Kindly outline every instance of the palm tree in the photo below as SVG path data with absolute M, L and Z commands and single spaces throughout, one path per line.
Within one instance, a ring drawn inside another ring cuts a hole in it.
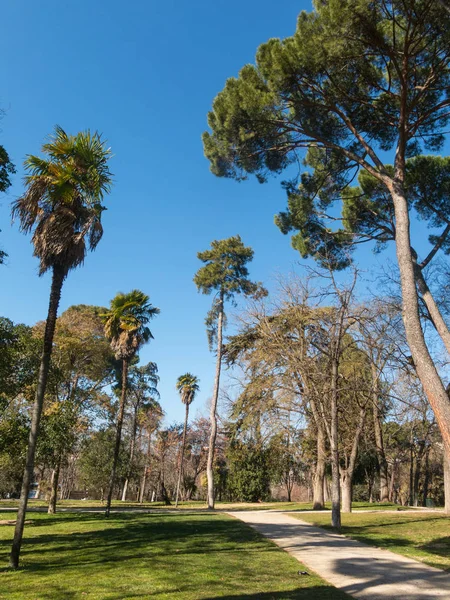
M 177 485 L 175 507 L 177 507 L 183 468 L 183 463 L 187 428 L 189 412 L 189 408 L 196 394 L 199 390 L 199 382 L 198 378 L 190 373 L 186 373 L 179 377 L 176 384 L 176 387 L 180 394 L 182 403 L 185 404 L 185 417 L 183 433 L 180 463 Z
M 21 231 L 32 234 L 35 255 L 39 260 L 39 276 L 51 270 L 52 280 L 40 367 L 32 416 L 27 455 L 10 561 L 11 568 L 18 568 L 29 489 L 33 476 L 35 451 L 48 375 L 58 308 L 63 283 L 69 271 L 83 263 L 88 250 L 94 250 L 102 236 L 101 214 L 105 208 L 102 204 L 104 194 L 110 191 L 112 176 L 107 165 L 112 153 L 98 133 L 81 132 L 74 136 L 66 134 L 60 127 L 56 127 L 54 135 L 42 148 L 45 158 L 29 155 L 24 164 L 27 174 L 25 178 L 26 189 L 23 195 L 14 202 L 12 209 L 13 218 L 19 218 Z
M 160 312 L 158 308 L 152 306 L 149 301 L 149 297 L 139 290 L 134 290 L 127 294 L 118 293 L 110 304 L 110 309 L 103 316 L 105 323 L 105 335 L 109 340 L 116 359 L 122 361 L 121 388 L 121 395 L 116 430 L 116 438 L 105 516 L 109 516 L 119 453 L 126 398 L 128 378 L 128 370 L 130 362 L 137 353 L 142 345 L 154 337 L 147 325 L 151 319 Z

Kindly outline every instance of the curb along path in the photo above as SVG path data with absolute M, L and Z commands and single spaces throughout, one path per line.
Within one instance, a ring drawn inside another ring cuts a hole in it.
M 437 598 L 444 598 L 450 600 L 450 574 L 386 550 L 379 549 L 311 525 L 286 514 L 263 511 L 230 512 L 228 514 L 248 524 L 288 552 L 331 584 L 355 598 L 365 600 L 433 600 Z

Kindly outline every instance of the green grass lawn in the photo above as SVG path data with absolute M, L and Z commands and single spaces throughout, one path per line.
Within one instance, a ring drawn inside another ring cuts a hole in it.
M 384 513 L 360 513 L 342 514 L 342 533 L 348 537 L 416 559 L 432 566 L 450 571 L 450 518 L 438 513 L 418 513 L 404 512 L 400 514 Z M 331 530 L 330 514 L 318 513 L 316 514 L 304 514 L 297 516 L 300 519 Z
M 314 509 L 312 503 L 286 502 L 268 502 L 248 503 L 218 502 L 216 505 L 217 510 L 265 510 L 270 509 L 286 511 L 306 511 Z M 58 508 L 63 509 L 99 509 L 101 510 L 106 504 L 96 500 L 64 500 L 58 502 Z M 174 506 L 167 506 L 161 502 L 145 503 L 141 504 L 137 502 L 122 502 L 117 500 L 113 502 L 113 509 L 165 509 L 175 510 Z M 381 510 L 408 510 L 408 508 L 404 508 L 394 504 L 382 504 L 363 502 L 356 502 L 352 504 L 354 509 Z M 204 501 L 191 501 L 189 502 L 179 502 L 179 509 L 187 509 L 191 510 L 196 509 L 206 509 L 206 505 Z M 30 500 L 28 504 L 28 509 L 38 508 L 42 509 L 47 507 L 49 504 L 42 500 Z M 19 505 L 17 500 L 0 500 L 0 512 L 2 508 L 15 508 Z M 331 509 L 331 504 L 326 502 L 326 509 Z
M 114 600 L 141 599 L 214 600 L 267 600 L 271 599 L 302 600 L 344 600 L 349 598 L 314 575 L 300 576 L 297 571 L 305 569 L 301 564 L 243 523 L 222 514 L 192 513 L 142 514 L 131 513 L 113 514 L 108 520 L 98 513 L 62 513 L 54 515 L 30 512 L 25 532 L 21 570 L 14 572 L 6 568 L 13 529 L 10 525 L 0 525 L 0 565 L 4 566 L 0 575 L 0 598 L 6 600 L 84 600 L 103 599 Z M 0 520 L 12 518 L 12 513 L 0 513 Z

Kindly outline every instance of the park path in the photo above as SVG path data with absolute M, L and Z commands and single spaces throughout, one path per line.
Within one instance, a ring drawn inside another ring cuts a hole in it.
M 450 574 L 426 565 L 412 559 L 356 541 L 320 528 L 283 513 L 272 511 L 230 511 L 228 514 L 248 524 L 259 532 L 273 541 L 331 584 L 355 598 L 363 600 L 432 600 L 444 598 L 450 600 Z

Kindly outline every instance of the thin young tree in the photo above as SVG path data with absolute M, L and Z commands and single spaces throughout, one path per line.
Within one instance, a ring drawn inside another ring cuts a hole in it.
M 241 294 L 247 297 L 261 297 L 267 293 L 260 283 L 254 283 L 248 279 L 247 263 L 253 259 L 254 252 L 251 248 L 244 245 L 239 235 L 222 240 L 216 240 L 211 243 L 211 249 L 198 253 L 198 257 L 205 265 L 199 269 L 194 278 L 197 287 L 203 294 L 215 294 L 211 309 L 206 317 L 206 323 L 210 347 L 217 341 L 216 360 L 216 369 L 213 396 L 211 402 L 210 416 L 211 428 L 207 467 L 207 477 L 208 485 L 207 498 L 208 508 L 213 509 L 215 500 L 214 491 L 213 467 L 217 430 L 217 407 L 219 391 L 222 360 L 222 345 L 225 316 L 224 304 L 226 300 L 234 302 L 235 295 Z
M 149 321 L 161 311 L 149 302 L 149 297 L 139 290 L 133 290 L 127 294 L 119 293 L 111 300 L 109 311 L 103 315 L 105 322 L 105 335 L 109 340 L 116 359 L 122 361 L 121 382 L 121 393 L 116 426 L 116 435 L 112 466 L 105 512 L 105 517 L 110 515 L 111 504 L 114 487 L 121 440 L 122 429 L 127 392 L 128 372 L 130 362 L 144 344 L 154 337 L 148 326 Z
M 13 203 L 12 216 L 19 219 L 21 231 L 32 234 L 34 254 L 39 260 L 39 276 L 51 270 L 52 279 L 48 311 L 43 342 L 43 347 L 31 423 L 26 463 L 10 559 L 11 568 L 18 568 L 29 490 L 33 477 L 35 452 L 52 351 L 56 319 L 63 283 L 69 272 L 84 262 L 88 250 L 94 250 L 101 239 L 103 231 L 101 221 L 104 195 L 110 191 L 112 175 L 107 164 L 112 154 L 98 133 L 81 132 L 76 135 L 69 135 L 61 127 L 56 127 L 54 135 L 41 147 L 45 158 L 29 155 L 24 164 L 26 172 L 24 194 Z
M 141 414 L 145 415 L 150 408 L 157 408 L 159 404 L 158 400 L 160 396 L 157 387 L 159 380 L 157 364 L 152 361 L 147 364 L 140 367 L 131 367 L 128 386 L 131 397 L 131 403 L 132 407 L 130 437 L 129 463 L 127 473 L 122 492 L 122 501 L 126 501 L 129 483 L 132 473 L 134 462 L 136 442 L 136 438 L 139 416 Z
M 183 470 L 183 466 L 185 449 L 186 437 L 190 405 L 193 401 L 197 392 L 199 391 L 199 382 L 198 378 L 190 373 L 186 373 L 178 378 L 176 385 L 176 389 L 179 391 L 182 403 L 185 405 L 185 418 L 183 432 L 179 469 L 176 492 L 175 508 L 177 507 Z

